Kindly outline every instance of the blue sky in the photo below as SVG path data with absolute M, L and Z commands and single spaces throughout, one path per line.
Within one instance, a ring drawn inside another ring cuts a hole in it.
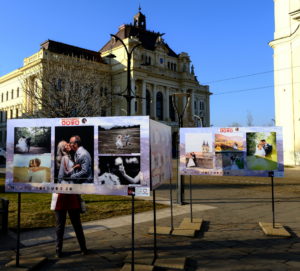
M 211 123 L 215 126 L 227 126 L 235 122 L 246 125 L 248 113 L 253 116 L 253 121 L 256 126 L 271 124 L 274 117 L 273 71 L 273 51 L 268 44 L 273 38 L 274 28 L 274 9 L 272 0 L 253 0 L 249 1 L 237 0 L 188 0 L 184 1 L 174 0 L 125 0 L 106 1 L 88 0 L 84 1 L 74 0 L 66 0 L 62 1 L 54 0 L 46 2 L 34 0 L 20 1 L 13 0 L 1 2 L 0 27 L 0 76 L 22 66 L 23 59 L 38 51 L 41 43 L 48 39 L 54 40 L 93 50 L 99 50 L 108 40 L 111 33 L 116 33 L 120 24 L 132 22 L 140 4 L 143 12 L 147 19 L 147 29 L 155 31 L 165 33 L 164 39 L 176 53 L 188 52 L 195 67 L 195 72 L 200 83 L 209 85 L 212 93 L 211 100 Z

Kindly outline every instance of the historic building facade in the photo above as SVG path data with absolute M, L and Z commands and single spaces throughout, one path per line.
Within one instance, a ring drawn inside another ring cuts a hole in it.
M 275 12 L 275 27 L 274 40 L 270 42 L 270 46 L 274 49 L 274 69 L 275 113 L 276 125 L 283 127 L 284 161 L 285 164 L 290 165 L 300 165 L 300 80 L 299 82 L 300 74 L 300 0 L 274 0 Z
M 30 109 L 28 98 L 22 88 L 22 81 L 25 74 L 30 74 L 30 78 L 34 78 L 34 72 L 50 59 L 79 58 L 86 61 L 85 65 L 94 65 L 100 77 L 106 78 L 104 87 L 106 94 L 111 98 L 111 106 L 103 113 L 108 116 L 127 115 L 127 104 L 124 95 L 126 95 L 128 75 L 131 81 L 132 97 L 130 105 L 131 115 L 149 115 L 152 119 L 163 122 L 173 127 L 174 137 L 177 130 L 177 117 L 172 104 L 172 94 L 189 94 L 190 98 L 183 121 L 184 126 L 210 126 L 210 96 L 209 87 L 200 84 L 195 76 L 189 55 L 184 52 L 178 54 L 174 52 L 164 40 L 162 33 L 146 30 L 146 16 L 139 11 L 134 17 L 133 24 L 121 25 L 117 33 L 97 52 L 49 40 L 41 44 L 41 49 L 35 54 L 25 59 L 23 67 L 0 78 L 0 108 L 1 114 L 0 139 L 0 145 L 5 145 L 5 127 L 6 119 L 20 117 Z M 136 46 L 132 54 L 130 72 L 129 74 L 127 69 L 128 59 L 124 44 L 129 52 Z M 181 95 L 177 107 L 181 111 L 188 97 Z M 123 46 L 119 39 L 123 41 Z

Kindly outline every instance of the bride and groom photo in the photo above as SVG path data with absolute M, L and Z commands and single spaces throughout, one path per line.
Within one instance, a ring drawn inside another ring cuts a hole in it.
M 98 136 L 99 140 L 98 144 L 99 148 L 99 154 L 140 154 L 140 125 L 132 125 L 122 126 L 116 125 L 108 128 L 101 126 L 98 127 Z
M 253 170 L 275 170 L 278 168 L 277 157 L 276 134 L 275 132 L 255 132 L 253 133 L 247 133 L 246 137 L 247 145 L 247 168 Z
M 78 184 L 86 184 L 93 183 L 93 126 L 86 126 L 84 127 L 56 127 L 55 132 L 55 144 L 56 148 L 55 161 L 55 183 L 59 183 Z

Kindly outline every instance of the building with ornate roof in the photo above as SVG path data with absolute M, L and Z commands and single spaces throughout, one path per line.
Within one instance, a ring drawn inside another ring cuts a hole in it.
M 300 73 L 300 0 L 274 0 L 275 14 L 275 25 L 274 40 L 270 42 L 270 46 L 274 49 L 274 84 L 275 106 L 275 117 L 276 125 L 283 127 L 284 164 L 289 165 L 300 165 L 300 81 L 299 83 Z
M 5 145 L 5 123 L 7 118 L 18 118 L 28 110 L 28 98 L 25 94 L 20 83 L 20 78 L 26 74 L 30 74 L 33 81 L 34 67 L 38 67 L 50 60 L 62 61 L 67 58 L 77 58 L 83 60 L 85 66 L 93 65 L 100 77 L 106 78 L 104 87 L 105 93 L 111 97 L 111 106 L 104 111 L 103 115 L 112 116 L 128 115 L 128 104 L 125 98 L 129 79 L 131 84 L 130 115 L 148 115 L 153 119 L 172 126 L 175 138 L 178 123 L 176 114 L 172 105 L 172 93 L 190 94 L 190 101 L 184 116 L 184 126 L 210 126 L 210 96 L 209 87 L 199 83 L 196 76 L 188 53 L 175 53 L 165 41 L 162 33 L 151 31 L 146 28 L 146 16 L 139 11 L 133 18 L 133 23 L 121 25 L 118 30 L 98 52 L 50 40 L 42 43 L 40 49 L 36 54 L 24 59 L 24 66 L 10 73 L 0 77 L 0 106 L 2 127 L 0 131 L 0 145 Z M 136 46 L 132 54 L 130 69 L 128 69 L 128 59 L 124 44 L 129 52 Z M 178 106 L 180 111 L 187 98 L 183 96 Z

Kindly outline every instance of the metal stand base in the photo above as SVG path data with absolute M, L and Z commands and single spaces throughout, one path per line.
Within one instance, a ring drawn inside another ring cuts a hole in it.
M 158 226 L 157 228 L 156 226 L 156 234 L 161 235 L 170 235 L 172 231 L 171 227 Z M 150 227 L 148 231 L 148 234 L 154 234 L 154 227 Z
M 195 237 L 196 233 L 196 230 L 186 229 L 174 228 L 173 233 L 172 231 L 172 236 L 182 236 L 191 237 Z
M 28 270 L 32 270 L 37 268 L 41 266 L 47 259 L 47 257 L 35 257 L 21 256 L 19 259 L 19 265 L 20 266 L 16 267 L 16 259 L 14 259 L 7 263 L 5 266 L 10 269 L 19 270 L 23 270 L 21 269 Z
M 259 225 L 263 231 L 265 235 L 270 236 L 276 236 L 287 237 L 291 237 L 291 235 L 281 224 L 277 223 L 275 223 L 275 227 L 273 227 L 273 223 L 271 223 L 259 222 Z
M 191 229 L 199 231 L 201 229 L 203 221 L 203 219 L 200 219 L 194 218 L 192 222 L 189 218 L 184 218 L 179 227 L 181 229 Z
M 184 257 L 176 257 L 176 259 L 173 255 L 173 257 L 163 256 L 164 257 L 160 257 L 155 261 L 154 266 L 158 268 L 169 269 L 181 270 L 185 270 L 186 264 L 186 258 Z
M 172 233 L 172 235 L 176 236 L 180 236 L 195 237 L 195 236 L 198 230 L 199 232 L 202 226 L 203 220 L 204 219 L 198 219 L 194 218 L 192 223 L 190 218 L 184 218 L 179 227 L 174 229 Z
M 139 271 L 150 271 L 154 270 L 154 266 L 144 265 L 139 264 L 135 264 L 135 269 Z M 126 263 L 122 268 L 121 271 L 131 271 L 132 269 L 131 264 Z

